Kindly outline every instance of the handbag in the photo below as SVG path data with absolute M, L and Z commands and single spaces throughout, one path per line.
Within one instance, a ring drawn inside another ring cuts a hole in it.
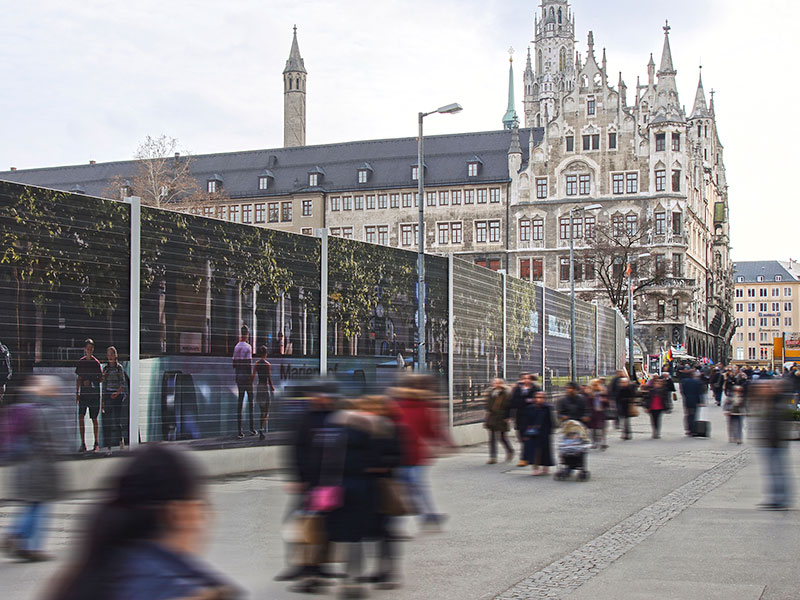
M 344 492 L 342 481 L 346 451 L 346 436 L 336 434 L 332 432 L 325 432 L 326 438 L 324 443 L 322 460 L 323 474 L 320 484 L 309 491 L 307 502 L 308 510 L 317 513 L 331 512 L 341 507 L 344 502 Z M 338 441 L 339 446 L 338 467 L 334 467 L 338 473 L 338 477 L 334 478 L 330 477 L 331 471 L 331 462 L 336 454 L 333 450 Z M 322 485 L 322 479 L 327 479 L 326 484 Z M 334 484 L 333 479 L 339 479 Z M 328 477 L 323 476 L 328 473 Z
M 406 485 L 402 482 L 396 479 L 388 477 L 378 479 L 380 499 L 380 512 L 385 515 L 392 516 L 405 516 L 415 514 L 414 506 L 409 496 Z
M 310 490 L 308 506 L 310 511 L 315 512 L 330 512 L 340 507 L 343 502 L 343 490 L 341 485 L 336 486 L 319 486 Z

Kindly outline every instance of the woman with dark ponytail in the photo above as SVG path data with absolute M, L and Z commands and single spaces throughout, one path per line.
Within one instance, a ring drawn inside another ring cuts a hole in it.
M 241 592 L 201 563 L 199 557 L 204 545 L 208 521 L 208 509 L 203 493 L 201 478 L 191 459 L 184 452 L 162 445 L 147 445 L 135 452 L 116 481 L 110 498 L 99 505 L 89 520 L 87 536 L 77 556 L 77 562 L 55 581 L 47 600 L 173 600 L 182 599 L 225 600 L 239 598 Z

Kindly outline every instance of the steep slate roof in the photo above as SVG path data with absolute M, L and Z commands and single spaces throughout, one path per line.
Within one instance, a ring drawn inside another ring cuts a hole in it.
M 417 184 L 411 177 L 411 166 L 417 162 L 417 141 L 414 137 L 200 155 L 192 156 L 192 172 L 205 190 L 205 182 L 216 174 L 224 180 L 224 191 L 233 198 L 242 198 L 289 194 L 308 190 L 308 174 L 321 167 L 324 175 L 315 189 L 329 192 L 413 187 Z M 426 185 L 503 182 L 508 180 L 508 150 L 511 144 L 511 131 L 497 131 L 430 136 L 425 136 Z M 136 170 L 136 161 L 114 162 L 0 172 L 0 180 L 29 184 L 66 191 L 80 187 L 84 193 L 94 196 L 116 195 L 108 191 L 108 182 L 116 176 L 132 178 Z M 519 129 L 525 162 L 530 136 L 533 131 L 535 145 L 541 144 L 543 129 Z M 476 177 L 467 177 L 467 163 L 475 154 L 480 155 L 483 165 Z M 267 191 L 258 191 L 258 177 L 268 168 L 274 176 Z M 366 161 L 372 168 L 367 184 L 357 184 L 357 173 Z
M 765 277 L 763 283 L 774 282 L 776 275 L 780 275 L 783 282 L 800 280 L 800 273 L 789 268 L 780 261 L 769 260 L 771 261 L 754 261 L 738 262 L 734 263 L 734 282 L 739 284 L 739 277 L 744 277 L 743 283 L 758 283 L 757 277 L 761 276 Z

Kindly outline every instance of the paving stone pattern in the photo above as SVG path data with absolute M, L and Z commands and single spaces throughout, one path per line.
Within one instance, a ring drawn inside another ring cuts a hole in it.
M 594 577 L 705 495 L 724 483 L 746 465 L 750 454 L 749 450 L 745 449 L 626 519 L 565 557 L 552 563 L 546 567 L 521 581 L 496 597 L 495 600 L 527 599 L 552 599 L 563 598 Z

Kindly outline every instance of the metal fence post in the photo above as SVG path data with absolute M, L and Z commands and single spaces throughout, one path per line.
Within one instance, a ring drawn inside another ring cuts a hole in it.
M 540 287 L 542 295 L 542 325 L 541 329 L 542 345 L 542 390 L 546 392 L 546 329 L 547 325 L 546 301 L 546 290 L 543 282 Z
M 448 256 L 448 370 L 447 368 L 448 378 L 449 414 L 449 423 L 451 430 L 454 426 L 454 346 L 455 342 L 454 325 L 454 256 L 451 252 Z
M 327 345 L 328 331 L 328 232 L 327 228 L 320 228 L 315 231 L 316 236 L 320 238 L 321 247 L 320 252 L 320 265 L 321 269 L 320 292 L 320 325 L 319 329 L 320 333 L 319 338 L 319 371 L 321 376 L 327 375 L 328 349 Z
M 129 421 L 129 446 L 137 446 L 140 440 L 139 429 L 140 403 L 140 308 L 141 248 L 141 201 L 139 197 L 131 197 L 126 200 L 130 206 L 130 273 L 129 318 Z
M 594 377 L 599 379 L 600 375 L 599 363 L 600 342 L 599 337 L 600 333 L 599 324 L 599 307 L 595 302 L 594 306 L 595 334 L 595 362 Z
M 508 348 L 507 341 L 507 314 L 508 310 L 507 303 L 507 273 L 502 271 L 503 295 L 503 319 L 502 323 L 503 343 L 503 358 L 502 365 L 503 379 L 507 379 L 507 352 Z

